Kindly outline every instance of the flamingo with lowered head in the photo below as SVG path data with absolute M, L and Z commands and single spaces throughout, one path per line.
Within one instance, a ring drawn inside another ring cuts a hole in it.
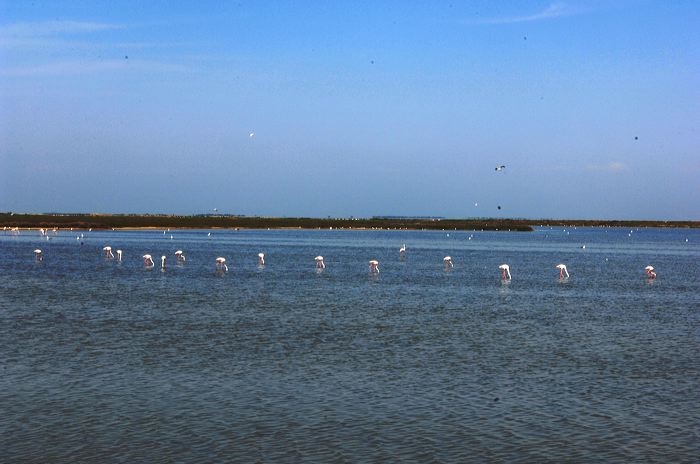
M 325 265 L 323 256 L 318 255 L 320 256 L 315 257 L 316 269 L 325 269 Z
M 654 271 L 654 267 L 650 265 L 648 266 L 646 266 L 645 269 L 647 276 L 650 279 L 655 279 L 657 275 L 656 274 Z
M 378 274 L 379 272 L 379 262 L 376 260 L 370 260 L 369 263 L 369 269 L 370 273 Z
M 555 266 L 560 271 L 559 276 L 560 279 L 569 278 L 569 274 L 567 268 L 564 264 L 559 264 Z
M 219 271 L 227 272 L 228 268 L 226 264 L 226 259 L 222 257 L 217 257 L 215 261 L 216 263 L 216 270 Z
M 150 254 L 146 254 L 141 258 L 143 258 L 144 266 L 148 267 L 152 267 L 154 266 L 154 262 L 151 255 Z
M 511 279 L 511 275 L 509 269 L 509 265 L 507 264 L 503 264 L 499 265 L 499 269 L 502 271 L 502 279 L 505 280 L 509 280 Z
M 452 258 L 449 256 L 447 256 L 443 258 L 443 262 L 445 267 L 445 269 L 449 269 L 453 268 L 454 264 L 453 266 Z

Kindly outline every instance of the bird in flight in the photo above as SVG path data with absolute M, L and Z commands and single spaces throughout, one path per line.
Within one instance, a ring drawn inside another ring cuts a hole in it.
M 505 169 L 506 167 L 505 165 L 501 165 L 496 167 L 495 166 L 495 171 L 501 171 Z

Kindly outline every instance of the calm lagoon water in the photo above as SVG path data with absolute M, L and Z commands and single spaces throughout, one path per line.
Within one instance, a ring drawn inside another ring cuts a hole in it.
M 35 231 L 0 236 L 0 451 L 3 462 L 461 462 L 484 461 L 533 462 L 698 462 L 700 453 L 700 230 L 545 229 L 531 233 L 392 231 L 211 231 L 113 231 L 86 232 L 82 246 L 75 232 L 61 231 L 48 242 Z M 103 259 L 101 248 L 106 245 L 125 250 L 123 262 Z M 216 256 L 226 257 L 230 272 L 217 276 L 213 268 Z M 500 282 L 498 264 L 509 263 L 513 281 Z M 379 259 L 381 273 L 372 277 L 366 268 L 368 259 Z M 566 263 L 572 277 L 560 282 L 555 264 Z M 157 267 L 144 270 L 140 255 L 152 253 Z M 323 254 L 328 268 L 317 274 L 314 256 Z M 659 278 L 648 282 L 642 269 L 651 263 Z M 176 266 L 174 251 L 183 249 L 187 262 Z M 445 272 L 442 257 L 452 255 L 455 267 Z M 266 253 L 266 267 L 257 267 L 257 252 Z M 404 243 L 409 247 L 405 260 L 399 260 L 398 248 Z M 36 264 L 32 250 L 42 248 L 44 261 Z M 165 272 L 159 266 L 161 254 L 168 256 Z

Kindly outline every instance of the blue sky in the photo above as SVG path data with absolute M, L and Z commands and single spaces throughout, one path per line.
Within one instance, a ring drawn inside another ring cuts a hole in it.
M 700 4 L 694 1 L 662 2 L 628 1 L 318 2 L 198 2 L 0 1 L 0 211 L 144 212 L 185 214 L 218 211 L 250 215 L 311 216 L 433 215 L 451 217 L 700 219 Z

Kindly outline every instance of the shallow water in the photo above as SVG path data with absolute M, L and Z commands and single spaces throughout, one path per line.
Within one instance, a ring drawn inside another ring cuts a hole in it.
M 700 453 L 700 362 L 700 230 L 545 229 L 531 233 L 394 231 L 211 231 L 115 231 L 85 232 L 82 246 L 75 232 L 62 231 L 48 241 L 35 231 L 0 236 L 0 447 L 6 462 L 256 462 L 517 461 L 696 462 Z M 123 263 L 101 257 L 104 245 L 124 249 Z M 214 258 L 226 257 L 230 272 L 221 275 L 214 272 Z M 509 263 L 513 281 L 501 283 L 498 264 Z M 572 277 L 560 282 L 555 264 L 566 263 Z M 152 253 L 157 267 L 144 270 L 140 255 Z M 654 282 L 645 279 L 643 268 L 652 263 L 659 276 Z M 368 274 L 367 260 L 380 260 L 380 275 Z M 186 252 L 187 263 L 177 266 L 173 255 L 178 248 Z M 314 256 L 324 255 L 327 269 L 314 271 Z M 445 272 L 442 257 L 452 255 L 455 267 Z M 32 249 L 43 249 L 44 262 L 35 263 Z M 264 269 L 257 266 L 257 252 L 266 253 Z M 405 242 L 409 250 L 401 261 L 397 249 Z M 165 272 L 160 269 L 160 255 L 167 255 Z

